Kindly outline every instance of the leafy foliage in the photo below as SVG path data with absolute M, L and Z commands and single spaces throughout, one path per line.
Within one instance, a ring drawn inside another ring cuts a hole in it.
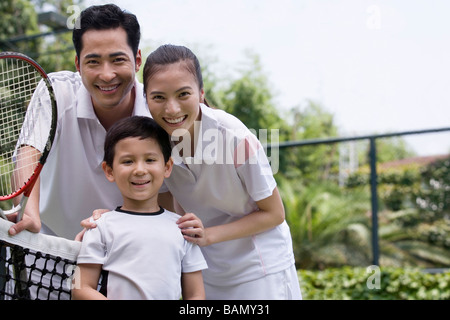
M 421 270 L 413 268 L 397 268 L 391 267 L 373 268 L 358 268 L 345 267 L 341 268 L 329 268 L 323 271 L 301 270 L 298 271 L 303 298 L 306 300 L 450 300 L 450 269 L 441 273 L 428 273 Z
M 74 61 L 75 52 L 73 48 L 70 29 L 66 28 L 56 30 L 53 35 L 41 36 L 39 35 L 55 31 L 49 27 L 38 24 L 38 13 L 46 11 L 52 11 L 65 17 L 69 18 L 68 10 L 69 6 L 74 5 L 80 6 L 83 0 L 1 0 L 0 5 L 1 18 L 0 21 L 0 51 L 14 51 L 24 53 L 37 61 L 44 69 L 48 73 L 61 70 L 75 70 Z

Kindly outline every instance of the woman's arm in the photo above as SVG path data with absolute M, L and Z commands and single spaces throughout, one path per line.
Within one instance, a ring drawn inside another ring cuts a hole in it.
M 212 244 L 249 236 L 268 230 L 282 223 L 285 218 L 285 213 L 283 204 L 276 186 L 271 196 L 256 202 L 259 209 L 233 222 L 227 224 L 210 227 L 205 229 L 202 224 L 201 220 L 192 213 L 187 213 L 177 221 L 185 237 L 185 239 L 200 246 L 207 246 Z

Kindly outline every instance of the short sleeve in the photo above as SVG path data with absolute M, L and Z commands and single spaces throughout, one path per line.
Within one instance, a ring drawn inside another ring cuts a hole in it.
M 186 253 L 182 261 L 182 273 L 189 273 L 199 271 L 207 268 L 207 264 L 202 253 L 200 248 L 196 245 L 189 242 L 185 240 Z
M 52 119 L 52 112 L 51 103 L 47 87 L 42 79 L 37 87 L 35 92 L 33 95 L 26 113 L 18 141 L 18 145 L 29 145 L 34 147 L 42 153 L 46 145 L 50 130 Z
M 253 135 L 248 135 L 237 144 L 234 153 L 234 162 L 236 170 L 248 193 L 255 202 L 269 197 L 273 192 L 276 186 L 276 182 L 273 176 L 272 169 L 263 147 L 257 138 Z
M 97 227 L 86 231 L 83 237 L 81 248 L 78 256 L 77 263 L 85 264 L 89 263 L 96 264 L 104 264 L 106 259 L 106 246 L 103 240 L 101 228 L 100 220 L 96 220 Z

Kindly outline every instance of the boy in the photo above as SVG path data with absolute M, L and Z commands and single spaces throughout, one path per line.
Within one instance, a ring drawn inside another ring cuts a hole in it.
M 111 127 L 105 139 L 103 168 L 106 178 L 111 182 L 115 182 L 123 197 L 123 205 L 114 210 L 104 214 L 96 221 L 97 227 L 86 232 L 78 259 L 79 271 L 72 294 L 73 299 L 102 299 L 107 298 L 96 289 L 102 269 L 108 272 L 106 290 L 108 299 L 153 299 L 178 300 L 181 296 L 185 299 L 204 299 L 205 295 L 201 270 L 207 267 L 199 248 L 185 240 L 176 223 L 179 216 L 160 207 L 158 203 L 158 193 L 164 179 L 170 176 L 173 164 L 169 136 L 152 118 L 134 116 L 121 120 Z

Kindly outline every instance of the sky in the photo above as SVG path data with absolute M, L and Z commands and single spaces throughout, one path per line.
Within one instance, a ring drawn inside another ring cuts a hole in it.
M 84 5 L 101 4 L 111 2 L 135 14 L 141 24 L 142 44 L 155 48 L 163 43 L 169 43 L 190 46 L 199 57 L 213 57 L 218 78 L 224 78 L 246 60 L 245 52 L 249 50 L 260 57 L 264 72 L 268 78 L 277 108 L 283 112 L 295 107 L 305 108 L 309 101 L 320 103 L 325 110 L 333 114 L 341 136 L 353 136 L 441 128 L 450 128 L 450 40 L 450 1 L 444 0 L 195 0 L 112 0 L 108 1 L 85 0 Z M 450 136 L 450 132 L 409 136 L 404 138 L 419 155 L 432 155 L 450 153 Z

